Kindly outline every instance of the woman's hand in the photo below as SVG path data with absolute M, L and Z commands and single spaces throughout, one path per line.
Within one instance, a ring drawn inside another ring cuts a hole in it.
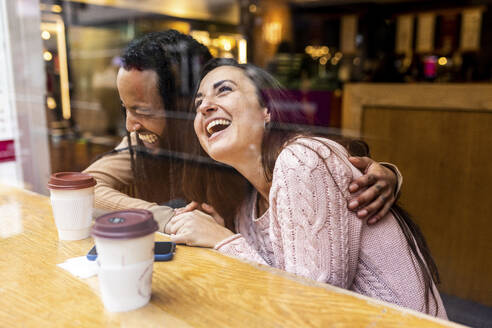
M 391 169 L 387 168 L 368 157 L 349 157 L 349 161 L 363 173 L 364 175 L 353 181 L 349 186 L 349 192 L 354 193 L 365 188 L 365 190 L 358 196 L 350 201 L 348 207 L 352 210 L 357 210 L 357 216 L 362 219 L 367 218 L 369 224 L 374 224 L 386 215 L 393 204 L 395 200 L 395 191 L 397 184 L 397 179 L 396 175 Z
M 171 241 L 178 243 L 182 243 L 191 246 L 197 246 L 214 248 L 216 244 L 234 234 L 234 233 L 218 223 L 214 217 L 198 210 L 184 212 L 173 217 L 165 227 L 165 232 L 171 235 Z M 219 217 L 223 223 L 223 219 Z
M 177 208 L 174 210 L 175 214 L 176 215 L 187 212 L 190 212 L 196 209 L 200 209 L 200 205 L 198 202 L 192 201 L 184 207 L 180 208 Z
M 185 207 L 176 209 L 175 211 L 175 215 L 178 215 L 186 212 L 190 212 L 195 210 L 199 210 L 208 214 L 213 217 L 216 222 L 221 226 L 225 226 L 225 224 L 224 220 L 212 206 L 208 204 L 204 203 L 200 204 L 197 202 L 193 201 L 186 205 Z

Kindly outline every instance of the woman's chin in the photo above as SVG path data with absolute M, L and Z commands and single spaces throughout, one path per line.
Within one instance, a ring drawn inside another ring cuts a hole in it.
M 230 160 L 230 149 L 228 149 L 228 147 L 213 144 L 207 151 L 208 155 L 217 162 L 226 163 Z

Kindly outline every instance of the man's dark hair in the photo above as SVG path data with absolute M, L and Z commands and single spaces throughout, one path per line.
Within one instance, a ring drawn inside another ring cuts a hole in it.
M 188 35 L 183 34 L 175 30 L 162 31 L 149 33 L 140 38 L 134 40 L 129 43 L 122 55 L 123 68 L 126 70 L 136 69 L 141 71 L 146 70 L 152 70 L 156 72 L 158 76 L 158 89 L 163 101 L 165 111 L 179 111 L 187 109 L 187 102 L 193 91 L 201 69 L 204 64 L 212 57 L 208 49 Z

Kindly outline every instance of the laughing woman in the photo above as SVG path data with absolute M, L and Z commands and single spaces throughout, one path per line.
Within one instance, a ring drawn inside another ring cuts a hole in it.
M 276 81 L 266 72 L 251 65 L 238 63 L 230 59 L 214 59 L 204 69 L 195 100 L 196 114 L 194 128 L 203 149 L 213 160 L 233 166 L 249 183 L 250 188 L 235 219 L 235 233 L 224 227 L 224 220 L 210 207 L 204 205 L 210 216 L 197 211 L 188 212 L 175 216 L 166 227 L 166 231 L 172 234 L 174 241 L 196 246 L 213 247 L 222 253 L 262 263 L 322 282 L 334 285 L 389 302 L 443 318 L 446 314 L 435 283 L 438 279 L 437 270 L 421 234 L 416 226 L 401 209 L 395 206 L 379 224 L 369 226 L 357 218 L 355 213 L 346 208 L 351 198 L 348 189 L 351 180 L 362 175 L 348 160 L 349 153 L 342 145 L 331 140 L 302 133 L 272 128 L 280 121 L 281 109 L 277 100 L 279 92 Z M 228 185 L 217 182 L 207 184 L 207 193 L 228 192 Z M 201 199 L 194 194 L 192 199 Z M 215 208 L 221 204 L 212 204 Z

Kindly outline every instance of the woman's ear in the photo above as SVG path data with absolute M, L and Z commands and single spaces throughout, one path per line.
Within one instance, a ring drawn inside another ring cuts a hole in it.
M 264 112 L 264 117 L 265 123 L 270 123 L 271 119 L 271 115 L 269 109 L 266 107 L 263 108 Z

